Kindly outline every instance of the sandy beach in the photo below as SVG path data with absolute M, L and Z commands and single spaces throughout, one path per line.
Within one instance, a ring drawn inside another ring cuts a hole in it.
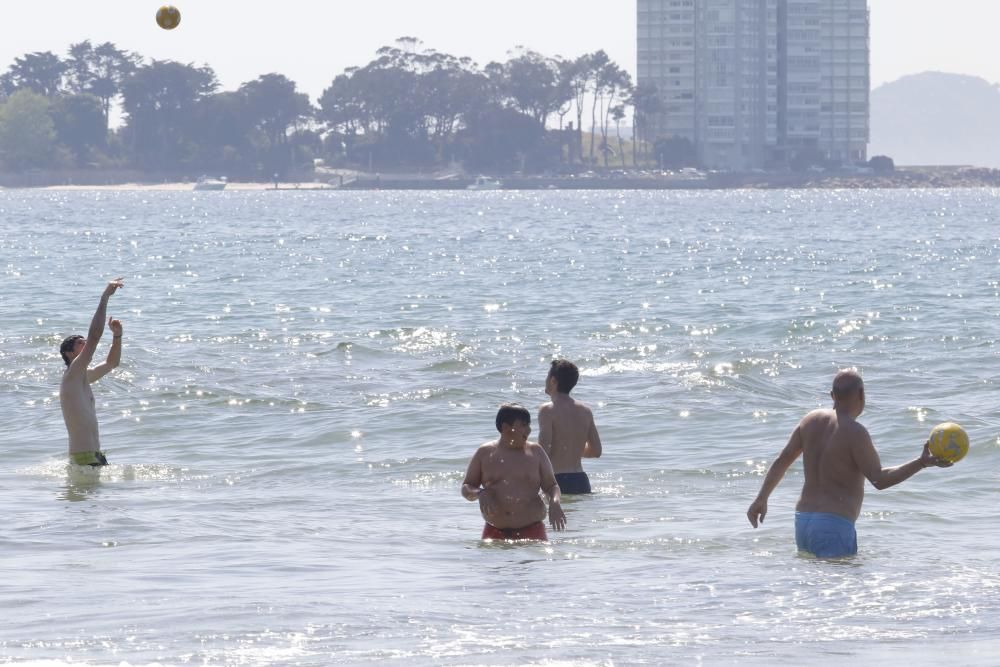
M 166 183 L 129 183 L 105 185 L 56 185 L 44 186 L 31 189 L 51 191 L 183 191 L 194 190 L 194 183 L 174 182 Z M 254 191 L 279 190 L 323 190 L 336 189 L 324 183 L 281 184 L 276 188 L 274 183 L 256 182 L 228 182 L 224 191 Z M 213 192 L 208 189 L 202 192 Z

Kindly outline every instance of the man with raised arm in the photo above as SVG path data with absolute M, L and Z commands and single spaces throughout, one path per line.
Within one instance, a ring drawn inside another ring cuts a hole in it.
M 470 461 L 461 491 L 464 498 L 470 501 L 478 501 L 481 513 L 486 522 L 481 539 L 512 540 L 547 540 L 544 522 L 546 515 L 546 508 L 539 491 L 548 497 L 548 517 L 553 529 L 563 530 L 566 520 L 561 504 L 560 491 L 547 455 L 539 445 L 527 440 L 530 430 L 530 414 L 526 408 L 515 404 L 504 404 L 500 408 L 494 421 L 500 438 L 480 446 Z
M 539 408 L 539 443 L 545 450 L 551 460 L 562 494 L 591 494 L 590 481 L 582 466 L 582 458 L 599 458 L 602 454 L 602 446 L 592 412 L 586 405 L 577 401 L 569 395 L 579 380 L 579 370 L 574 364 L 566 360 L 553 360 L 546 379 L 545 390 L 552 400 Z
M 861 376 L 854 369 L 841 371 L 835 376 L 831 393 L 834 408 L 811 411 L 798 423 L 784 449 L 768 470 L 759 493 L 746 514 L 755 529 L 766 515 L 768 498 L 793 462 L 803 454 L 804 485 L 796 507 L 795 532 L 798 549 L 818 557 L 834 558 L 857 554 L 855 522 L 861 512 L 866 478 L 876 489 L 882 490 L 903 482 L 927 466 L 948 467 L 953 464 L 930 455 L 929 443 L 924 444 L 921 455 L 906 463 L 892 468 L 884 468 L 867 429 L 856 420 L 865 407 L 865 392 Z
M 89 368 L 103 331 L 109 298 L 123 285 L 122 279 L 118 278 L 108 283 L 102 295 L 97 309 L 93 317 L 86 337 L 75 335 L 67 337 L 60 346 L 60 353 L 67 366 L 60 387 L 60 403 L 69 438 L 69 456 L 72 463 L 95 467 L 107 465 L 107 460 L 100 447 L 95 401 L 90 385 L 119 365 L 121 356 L 122 325 L 117 319 L 109 318 L 107 324 L 113 335 L 112 344 L 105 362 Z

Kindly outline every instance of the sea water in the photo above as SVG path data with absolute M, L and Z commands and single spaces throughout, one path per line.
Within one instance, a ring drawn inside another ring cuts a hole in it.
M 1 413 L 0 662 L 64 665 L 545 665 L 712 664 L 995 664 L 1000 650 L 1000 404 L 996 377 L 1000 351 L 1000 190 L 935 191 L 527 192 L 0 192 L 0 407 Z M 856 558 L 836 563 L 797 556 L 791 524 L 803 473 L 796 463 L 772 497 L 765 525 L 754 531 L 745 517 L 766 470 L 803 414 L 829 404 L 830 379 L 842 367 L 858 367 L 868 387 L 865 422 L 887 467 L 916 458 L 933 424 L 956 420 L 973 441 L 968 457 L 950 469 L 928 469 L 892 490 L 867 490 Z M 575 396 L 594 408 L 605 456 L 585 463 L 596 493 L 565 500 L 568 527 L 546 543 L 483 544 L 478 508 L 458 493 L 467 463 L 477 446 L 493 437 L 497 405 L 515 400 L 537 411 L 550 359 L 571 358 L 582 370 Z M 86 331 L 107 279 L 126 280 L 107 310 L 124 325 L 122 364 L 94 387 L 108 469 L 69 469 L 58 395 L 61 338 Z

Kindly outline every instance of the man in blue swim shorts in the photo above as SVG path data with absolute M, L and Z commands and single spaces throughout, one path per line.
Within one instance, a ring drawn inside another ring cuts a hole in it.
M 539 444 L 544 448 L 550 459 L 562 494 L 591 494 L 590 481 L 582 466 L 582 458 L 599 458 L 602 454 L 602 446 L 592 412 L 589 407 L 569 396 L 579 379 L 579 370 L 574 364 L 566 360 L 556 360 L 551 362 L 544 389 L 552 400 L 539 408 Z
M 800 551 L 820 557 L 833 559 L 857 554 L 857 542 L 854 524 L 861 511 L 866 478 L 876 489 L 882 490 L 901 483 L 927 466 L 948 467 L 953 464 L 930 455 L 929 443 L 924 444 L 921 455 L 907 463 L 891 468 L 884 468 L 867 429 L 856 420 L 865 408 L 865 392 L 861 376 L 852 369 L 841 371 L 835 376 L 831 393 L 834 408 L 817 410 L 806 415 L 794 429 L 786 446 L 769 468 L 757 497 L 746 513 L 754 529 L 765 519 L 768 499 L 790 466 L 801 454 L 803 458 L 804 484 L 796 509 L 795 522 L 796 543 Z

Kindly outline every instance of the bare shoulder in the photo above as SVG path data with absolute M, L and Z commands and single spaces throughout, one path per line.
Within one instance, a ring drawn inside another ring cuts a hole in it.
M 478 447 L 477 452 L 488 451 L 494 451 L 498 444 L 496 440 L 488 441 L 483 443 Z
M 550 413 L 553 409 L 553 405 L 551 401 L 545 403 L 540 406 L 538 410 L 540 415 Z
M 544 455 L 547 459 L 547 455 L 543 447 L 539 443 L 530 441 L 526 443 L 526 451 L 535 456 Z
M 810 412 L 803 417 L 800 423 L 804 425 L 811 424 L 816 422 L 827 421 L 835 417 L 835 412 L 830 409 L 817 409 Z

